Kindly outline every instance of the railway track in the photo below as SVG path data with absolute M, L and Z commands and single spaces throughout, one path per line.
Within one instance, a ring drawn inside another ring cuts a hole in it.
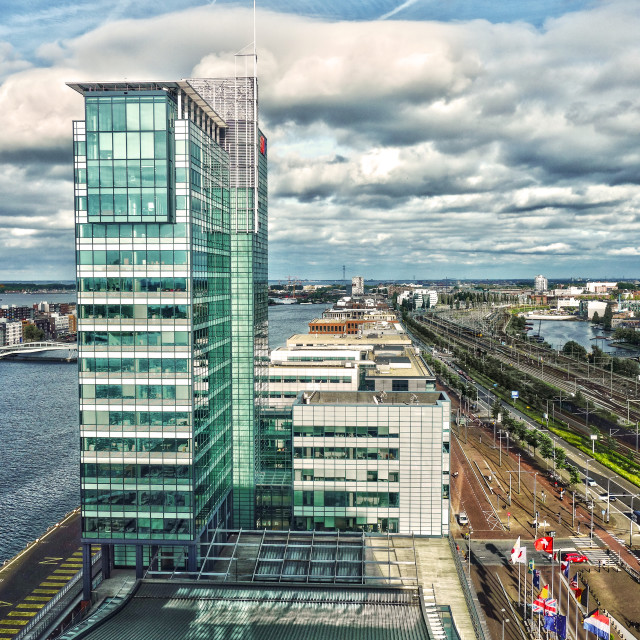
M 453 345 L 466 348 L 478 354 L 483 353 L 491 356 L 503 363 L 550 384 L 569 394 L 581 393 L 598 407 L 607 410 L 636 428 L 632 431 L 620 425 L 615 436 L 627 455 L 636 459 L 637 425 L 640 420 L 640 398 L 636 393 L 637 381 L 588 364 L 580 363 L 574 359 L 546 348 L 502 334 L 497 336 L 493 333 L 488 336 L 481 331 L 494 326 L 505 327 L 501 319 L 492 318 L 481 327 L 475 326 L 471 328 L 431 314 L 415 320 Z M 557 412 L 570 426 L 586 435 L 590 433 L 585 423 L 564 412 Z M 633 397 L 628 396 L 631 389 L 634 393 Z

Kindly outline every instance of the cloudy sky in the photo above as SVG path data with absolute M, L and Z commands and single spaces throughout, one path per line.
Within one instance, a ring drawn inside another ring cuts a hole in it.
M 270 185 L 270 278 L 340 278 L 344 264 L 348 273 L 374 279 L 530 277 L 539 272 L 551 277 L 640 277 L 640 1 L 512 0 L 259 0 L 257 30 L 262 127 L 269 137 Z M 0 6 L 0 280 L 74 278 L 71 148 L 71 121 L 82 117 L 82 98 L 63 83 L 81 80 L 152 79 L 163 80 L 233 74 L 234 54 L 254 40 L 250 2 L 187 0 L 3 0 Z

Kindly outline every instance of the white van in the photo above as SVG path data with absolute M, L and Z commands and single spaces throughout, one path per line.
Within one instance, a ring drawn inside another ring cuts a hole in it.
M 461 527 L 462 526 L 468 525 L 469 521 L 466 512 L 463 511 L 458 514 L 458 521 Z

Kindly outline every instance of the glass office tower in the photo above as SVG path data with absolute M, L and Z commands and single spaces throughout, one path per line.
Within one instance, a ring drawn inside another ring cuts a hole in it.
M 104 573 L 114 564 L 135 565 L 139 575 L 150 562 L 159 567 L 196 569 L 199 544 L 216 525 L 232 526 L 233 502 L 242 503 L 256 468 L 255 446 L 248 444 L 255 434 L 255 363 L 262 359 L 256 332 L 263 332 L 266 350 L 266 200 L 255 219 L 262 220 L 262 236 L 249 229 L 238 242 L 235 215 L 239 202 L 257 203 L 258 184 L 247 191 L 231 184 L 229 130 L 235 123 L 226 121 L 187 80 L 173 83 L 79 83 L 69 85 L 85 97 L 85 120 L 74 122 L 74 147 L 80 397 L 82 516 L 85 574 L 89 577 L 90 545 L 102 544 Z M 258 133 L 253 154 L 254 174 L 266 173 L 266 147 L 260 149 Z M 256 307 L 262 296 L 250 286 L 264 276 L 264 313 Z M 245 361 L 250 374 L 242 376 Z
M 258 127 L 258 99 L 256 77 L 215 79 L 190 79 L 188 83 L 229 123 L 220 144 L 229 152 L 231 198 L 230 217 L 231 259 L 232 349 L 233 391 L 233 521 L 236 528 L 256 528 L 256 482 L 261 466 L 259 454 L 261 448 L 260 413 L 265 403 L 268 360 L 268 273 L 267 220 L 267 140 Z

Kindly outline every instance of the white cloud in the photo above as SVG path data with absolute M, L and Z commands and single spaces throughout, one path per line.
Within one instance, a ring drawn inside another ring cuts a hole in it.
M 640 20 L 637 3 L 612 1 L 549 21 L 541 31 L 524 23 L 494 24 L 481 20 L 458 23 L 385 21 L 363 22 L 329 22 L 261 11 L 257 17 L 262 125 L 270 139 L 270 219 L 272 275 L 322 276 L 333 273 L 336 264 L 357 264 L 370 277 L 455 275 L 459 265 L 467 265 L 466 274 L 523 276 L 542 262 L 549 273 L 595 275 L 637 255 L 635 237 L 640 237 L 639 134 Z M 113 21 L 75 39 L 43 43 L 38 52 L 47 67 L 3 67 L 0 48 L 0 70 L 8 73 L 0 89 L 0 103 L 6 130 L 0 140 L 4 168 L 0 175 L 1 222 L 12 242 L 39 240 L 12 230 L 33 228 L 59 234 L 71 247 L 70 120 L 82 117 L 82 99 L 64 85 L 65 80 L 162 79 L 234 73 L 234 53 L 252 40 L 251 11 L 217 5 L 147 19 Z

